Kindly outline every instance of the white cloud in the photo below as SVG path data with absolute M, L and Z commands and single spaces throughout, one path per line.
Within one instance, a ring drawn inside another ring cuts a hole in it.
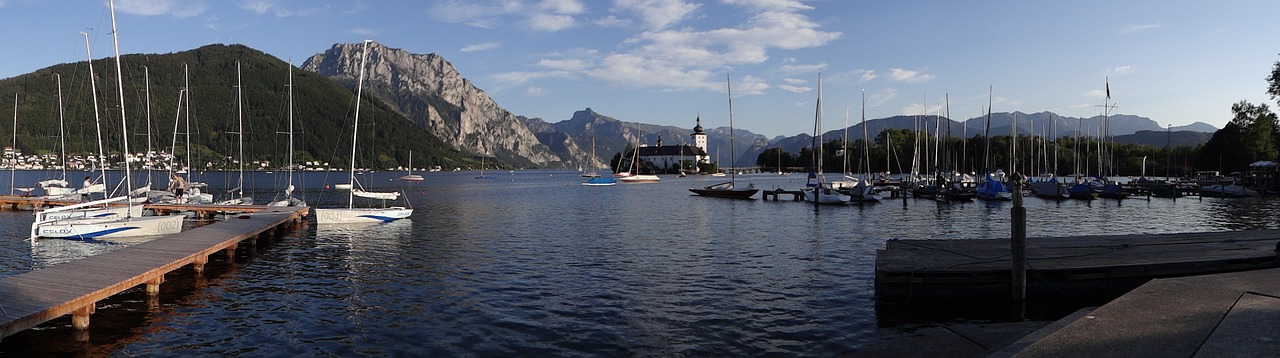
M 575 22 L 574 18 L 569 15 L 555 14 L 539 13 L 531 15 L 527 21 L 529 27 L 533 30 L 551 32 L 555 32 L 572 27 Z
M 580 0 L 544 0 L 530 6 L 518 0 L 490 0 L 474 1 L 448 0 L 436 3 L 429 12 L 431 17 L 438 21 L 450 23 L 459 23 L 482 28 L 494 28 L 502 24 L 515 22 L 537 31 L 556 32 L 572 27 L 576 22 L 574 16 L 586 12 L 586 8 Z M 519 19 L 514 21 L 510 18 Z
M 1132 66 L 1128 65 L 1120 66 L 1108 70 L 1107 73 L 1108 76 L 1119 76 L 1128 74 L 1132 72 L 1133 70 Z
M 808 82 L 807 80 L 796 78 L 784 78 L 783 81 L 789 83 L 787 84 L 798 85 L 807 84 Z
M 459 50 L 464 53 L 484 51 L 496 49 L 500 47 L 500 44 L 496 42 L 487 42 L 485 43 L 473 44 L 465 46 Z
M 1101 98 L 1105 97 L 1105 91 L 1102 89 L 1096 89 L 1094 90 L 1090 90 L 1081 95 L 1088 98 Z
M 579 14 L 585 12 L 586 9 L 582 2 L 575 0 L 543 0 L 538 6 L 538 8 L 551 13 L 558 14 Z
M 1129 24 L 1127 25 L 1119 31 L 1122 34 L 1126 34 L 1139 32 L 1157 29 L 1162 27 L 1162 23 L 1152 23 L 1148 24 Z
M 379 34 L 379 32 L 375 30 L 366 28 L 353 28 L 348 30 L 350 32 L 358 35 L 369 36 L 375 36 Z
M 823 46 L 843 36 L 840 32 L 823 31 L 820 25 L 810 20 L 800 12 L 811 8 L 795 1 L 752 1 L 730 0 L 725 3 L 747 9 L 739 25 L 728 27 L 696 28 L 701 22 L 682 28 L 667 28 L 697 13 L 701 5 L 691 5 L 682 0 L 618 0 L 612 10 L 637 12 L 648 30 L 623 40 L 613 52 L 595 53 L 546 54 L 535 66 L 556 71 L 564 71 L 630 87 L 678 91 L 691 90 L 724 91 L 722 74 L 737 65 L 757 65 L 767 62 L 771 51 Z M 473 21 L 506 11 L 490 1 L 476 5 L 447 0 L 446 5 L 455 6 L 450 12 L 453 22 Z M 574 25 L 572 14 L 557 14 L 548 10 L 571 13 L 580 9 L 573 6 L 550 5 L 544 2 L 533 8 L 526 6 L 511 6 L 537 13 L 562 16 L 556 21 L 540 23 L 536 26 L 543 31 L 558 31 Z M 734 94 L 759 94 L 772 87 L 762 79 L 748 76 L 740 83 L 735 79 Z M 796 59 L 786 59 L 781 65 L 784 72 L 815 73 L 827 64 L 800 65 Z M 546 77 L 527 75 L 538 71 L 505 74 L 502 79 L 513 83 L 541 79 Z M 594 22 L 603 26 L 626 26 L 629 20 L 612 16 Z M 799 90 L 801 86 L 793 84 L 788 90 Z M 743 12 L 730 10 L 723 13 L 730 15 Z
M 828 65 L 824 63 L 817 64 L 794 64 L 796 65 L 789 64 L 780 66 L 780 71 L 787 75 L 808 74 L 814 74 L 824 70 Z
M 685 19 L 699 8 L 699 4 L 687 3 L 681 0 L 616 0 L 613 10 L 618 11 L 632 11 L 638 13 L 642 20 L 650 29 L 657 30 L 666 28 Z
M 546 94 L 546 90 L 540 87 L 531 86 L 526 88 L 525 93 L 526 96 L 536 97 L 537 96 L 542 96 Z
M 889 70 L 889 80 L 893 82 L 918 83 L 927 82 L 935 78 L 933 75 L 926 74 L 918 71 L 908 70 L 898 68 L 894 68 Z
M 208 6 L 202 1 L 190 1 L 190 2 L 174 0 L 121 0 L 115 5 L 116 9 L 123 13 L 146 16 L 169 15 L 178 18 L 186 18 L 198 15 L 206 11 Z
M 871 92 L 867 94 L 867 107 L 879 107 L 884 105 L 897 96 L 897 89 L 891 88 L 884 88 L 886 89 Z
M 598 19 L 593 22 L 595 24 L 599 26 L 606 27 L 617 28 L 626 27 L 631 25 L 631 21 L 625 19 L 621 19 L 611 15 L 604 18 Z
M 799 86 L 788 84 L 782 84 L 784 85 L 775 86 L 779 89 L 790 92 L 797 93 L 806 93 L 814 89 L 812 87 L 804 86 Z
M 278 4 L 276 0 L 244 0 L 237 5 L 241 8 L 253 12 L 259 15 L 270 13 L 278 17 L 303 16 L 309 16 L 320 12 L 324 8 L 315 8 L 300 10 L 292 10 Z

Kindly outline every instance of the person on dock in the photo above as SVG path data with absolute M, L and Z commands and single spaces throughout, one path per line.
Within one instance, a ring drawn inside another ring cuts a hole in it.
M 175 173 L 171 173 L 170 181 L 168 190 L 175 194 L 175 203 L 183 203 L 183 196 L 187 189 L 187 184 L 182 177 Z
M 90 176 L 86 176 L 84 180 L 83 185 L 81 191 L 81 201 L 89 201 L 90 199 L 89 189 L 93 182 Z

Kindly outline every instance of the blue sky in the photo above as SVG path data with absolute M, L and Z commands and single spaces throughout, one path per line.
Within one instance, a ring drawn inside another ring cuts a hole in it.
M 1280 56 L 1280 1 L 1155 2 L 1121 1 L 1063 1 L 629 0 L 595 1 L 569 0 L 318 1 L 302 0 L 118 0 L 116 4 L 122 53 L 170 53 L 214 43 L 245 44 L 296 64 L 336 43 L 355 43 L 367 38 L 415 53 L 441 53 L 466 77 L 512 113 L 558 122 L 585 108 L 626 121 L 691 127 L 699 114 L 708 128 L 728 125 L 725 74 L 733 79 L 735 126 L 769 136 L 811 133 L 819 72 L 823 79 L 826 129 L 842 127 L 846 107 L 854 123 L 859 119 L 860 93 L 866 92 L 868 118 L 936 112 L 948 93 L 952 118 L 978 117 L 993 88 L 994 111 L 1052 112 L 1073 117 L 1098 115 L 1108 77 L 1116 113 L 1147 116 L 1162 124 L 1184 125 L 1199 121 L 1222 127 L 1231 118 L 1230 105 L 1242 100 L 1276 106 L 1266 94 L 1266 77 Z M 84 60 L 83 31 L 90 32 L 95 58 L 112 55 L 108 6 L 101 0 L 0 0 L 0 79 L 56 64 Z

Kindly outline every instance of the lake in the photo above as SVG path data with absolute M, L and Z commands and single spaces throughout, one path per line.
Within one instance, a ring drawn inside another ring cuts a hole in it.
M 78 343 L 66 316 L 0 341 L 0 355 L 207 355 L 336 356 L 369 355 L 457 356 L 825 356 L 853 354 L 895 334 L 947 320 L 977 321 L 999 319 L 986 316 L 925 316 L 877 308 L 873 288 L 874 253 L 890 239 L 945 239 L 1008 238 L 1011 203 L 947 203 L 899 198 L 873 205 L 823 206 L 791 201 L 744 201 L 691 196 L 687 188 L 713 184 L 726 178 L 665 176 L 659 183 L 584 188 L 576 171 L 491 171 L 492 180 L 473 180 L 474 172 L 424 173 L 427 181 L 411 184 L 392 179 L 404 173 L 384 172 L 362 175 L 366 187 L 404 190 L 415 211 L 410 219 L 384 224 L 350 227 L 304 225 L 282 237 L 239 249 L 233 263 L 215 254 L 202 278 L 185 268 L 166 277 L 158 304 L 149 304 L 141 287 L 99 303 L 90 325 L 88 342 Z M 1052 201 L 1027 197 L 1029 237 L 1156 233 L 1276 228 L 1280 202 L 1272 199 L 1131 198 L 1126 200 Z M 123 247 L 132 242 L 24 241 L 31 222 L 31 212 L 0 212 L 0 276 L 7 276 Z M 345 205 L 346 193 L 323 188 L 346 180 L 343 173 L 302 173 L 304 198 L 314 207 Z M 282 186 L 281 173 L 247 173 L 251 195 L 265 203 Z M 737 177 L 762 189 L 803 187 L 805 175 L 750 174 Z M 212 172 L 203 180 L 220 189 L 235 177 Z M 38 181 L 50 173 L 18 172 L 18 183 Z M 1039 319 L 1054 319 L 1069 308 L 1043 310 Z

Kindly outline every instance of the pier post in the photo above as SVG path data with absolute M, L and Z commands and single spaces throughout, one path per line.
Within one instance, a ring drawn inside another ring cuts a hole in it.
M 196 257 L 192 264 L 195 272 L 196 276 L 202 276 L 203 274 L 205 265 L 208 263 L 208 255 L 201 255 Z
M 96 309 L 96 302 L 73 311 L 72 316 L 72 326 L 78 331 L 82 331 L 87 330 L 89 323 L 89 318 L 91 314 L 95 313 Z
M 237 245 L 233 243 L 225 248 L 224 250 L 227 256 L 228 262 L 232 262 L 232 264 L 235 260 L 235 251 L 237 247 Z
M 160 284 L 164 282 L 164 277 L 165 276 L 161 275 L 157 277 L 146 282 L 146 290 L 148 298 L 149 299 L 153 298 L 158 296 L 160 288 Z
M 1026 296 L 1026 209 L 1023 205 L 1023 197 L 1022 186 L 1023 176 L 1016 172 L 1010 177 L 1013 182 L 1013 205 L 1011 212 L 1012 288 L 1012 298 L 1019 303 L 1023 302 Z

